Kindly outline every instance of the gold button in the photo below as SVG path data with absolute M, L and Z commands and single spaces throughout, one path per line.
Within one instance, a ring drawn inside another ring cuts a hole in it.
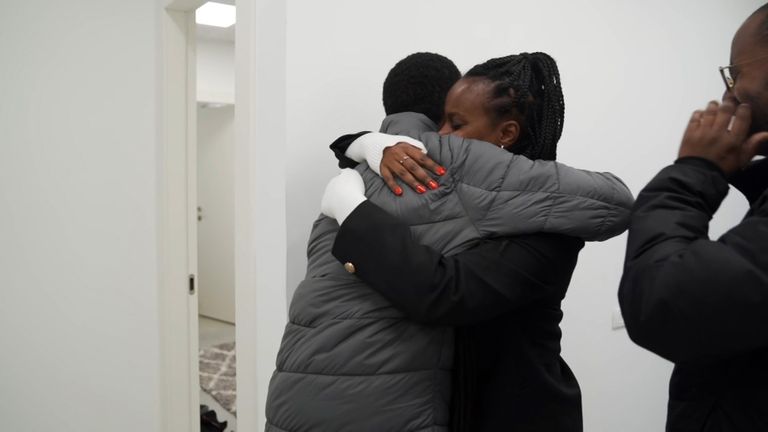
M 344 265 L 345 270 L 349 273 L 354 274 L 356 270 L 354 264 L 353 264 L 350 262 L 346 262 Z

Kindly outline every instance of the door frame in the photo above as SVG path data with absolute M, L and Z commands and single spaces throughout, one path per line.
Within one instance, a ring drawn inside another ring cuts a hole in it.
M 160 14 L 161 40 L 161 82 L 159 124 L 161 146 L 158 150 L 159 169 L 159 265 L 160 283 L 159 287 L 160 359 L 159 375 L 160 383 L 160 430 L 171 432 L 199 431 L 198 318 L 198 301 L 196 285 L 197 266 L 196 187 L 196 72 L 194 12 L 205 0 L 163 0 L 163 9 Z
M 238 430 L 259 431 L 264 429 L 266 396 L 287 316 L 286 293 L 287 252 L 285 147 L 286 143 L 287 46 L 286 29 L 287 8 L 285 0 L 237 0 L 236 49 L 235 146 L 235 272 Z M 159 125 L 161 147 L 158 152 L 160 226 L 158 236 L 160 285 L 159 300 L 160 344 L 160 430 L 164 432 L 199 432 L 198 313 L 196 292 L 190 293 L 189 275 L 197 275 L 196 164 L 196 127 L 195 32 L 194 11 L 206 0 L 160 0 L 163 10 L 161 14 L 161 80 Z
M 235 146 L 235 270 L 238 431 L 260 431 L 264 429 L 267 391 L 287 318 L 286 289 L 286 271 L 305 271 L 305 269 L 287 269 L 286 166 L 290 162 L 286 160 L 287 38 L 287 2 L 283 0 L 236 0 L 237 12 L 236 39 Z

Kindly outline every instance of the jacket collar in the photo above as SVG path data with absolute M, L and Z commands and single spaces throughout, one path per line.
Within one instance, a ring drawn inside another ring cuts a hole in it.
M 407 135 L 417 139 L 422 133 L 429 132 L 435 132 L 437 129 L 437 125 L 425 115 L 413 112 L 405 112 L 389 115 L 383 121 L 379 132 L 395 135 Z

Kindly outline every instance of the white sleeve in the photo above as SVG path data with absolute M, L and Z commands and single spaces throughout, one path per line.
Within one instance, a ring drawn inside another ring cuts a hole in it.
M 423 153 L 427 153 L 425 146 L 419 141 L 408 136 L 396 135 L 392 135 L 376 132 L 372 132 L 363 135 L 354 140 L 346 151 L 345 156 L 359 163 L 366 161 L 372 170 L 380 176 L 380 166 L 384 150 L 400 142 L 405 142 L 419 148 Z
M 321 201 L 321 212 L 327 216 L 336 219 L 340 226 L 348 215 L 361 203 L 366 200 L 364 183 L 361 176 L 356 170 L 350 169 L 342 169 L 340 174 L 331 179 L 327 185 Z

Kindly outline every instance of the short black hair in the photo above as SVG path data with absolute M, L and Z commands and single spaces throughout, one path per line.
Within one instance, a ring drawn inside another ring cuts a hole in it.
M 454 63 L 449 59 L 441 55 L 427 52 L 419 52 L 410 55 L 399 61 L 389 72 L 384 82 L 383 89 L 383 102 L 385 111 L 387 115 L 403 112 L 415 112 L 424 114 L 438 125 L 442 121 L 446 96 L 451 87 L 461 78 L 461 73 Z

